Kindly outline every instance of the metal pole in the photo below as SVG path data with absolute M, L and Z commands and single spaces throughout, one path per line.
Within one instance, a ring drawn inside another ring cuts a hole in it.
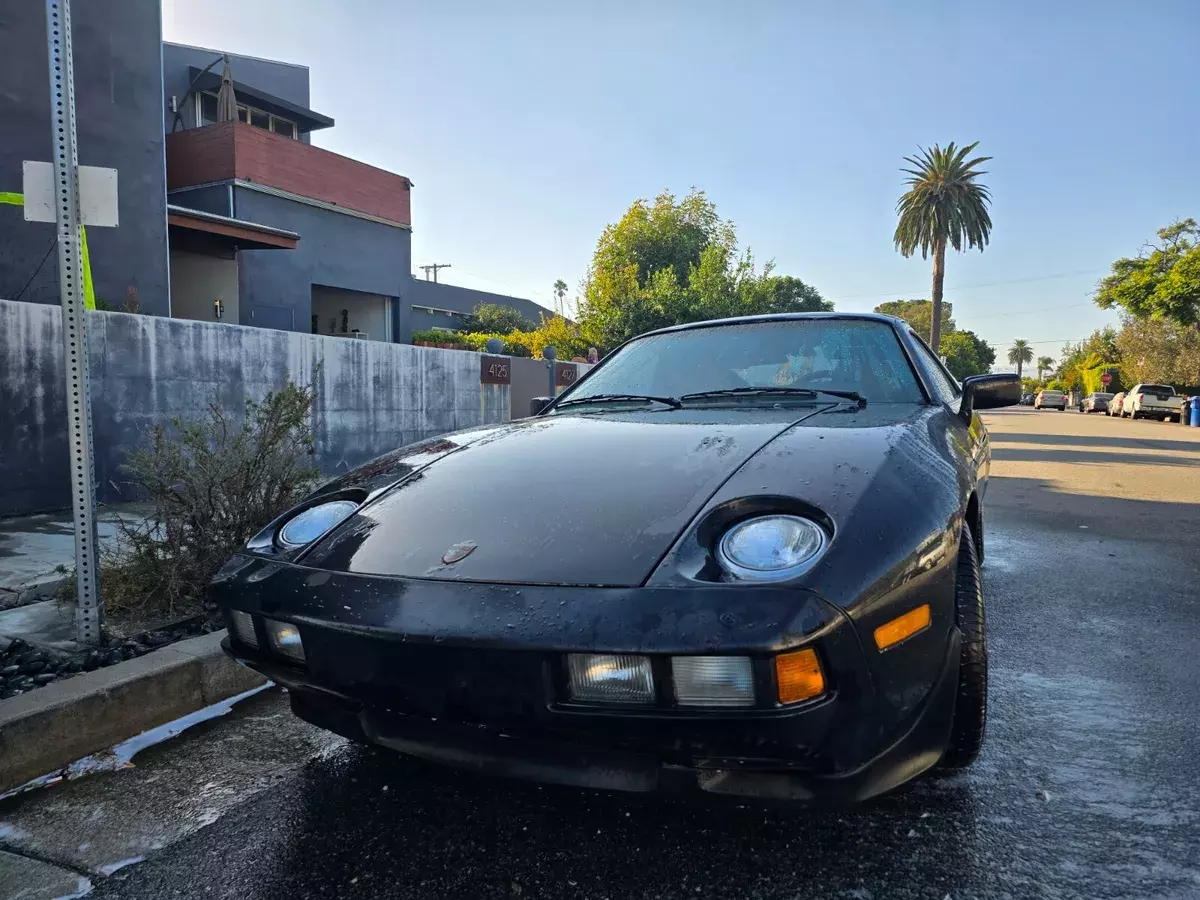
M 82 281 L 79 208 L 77 184 L 78 159 L 76 137 L 72 42 L 69 0 L 46 0 L 47 41 L 49 62 L 51 116 L 59 278 L 66 377 L 71 488 L 75 530 L 77 603 L 76 616 L 77 638 L 81 645 L 96 645 L 100 640 L 103 615 L 98 579 L 87 336 Z

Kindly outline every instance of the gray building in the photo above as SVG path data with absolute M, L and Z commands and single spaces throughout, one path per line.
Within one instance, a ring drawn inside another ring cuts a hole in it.
M 73 11 L 78 133 L 81 163 L 118 169 L 121 227 L 88 233 L 95 290 L 100 305 L 120 309 L 132 289 L 143 313 L 382 341 L 409 342 L 414 329 L 452 327 L 481 302 L 509 304 L 535 323 L 546 310 L 531 301 L 412 278 L 410 179 L 311 145 L 311 132 L 334 126 L 334 118 L 310 108 L 309 70 L 302 66 L 162 42 L 159 0 L 127 0 L 120 4 L 75 4 Z M 50 159 L 50 136 L 44 14 L 40 5 L 23 4 L 0 13 L 0 45 L 13 50 L 0 56 L 0 120 L 5 126 L 0 149 L 0 191 L 20 192 L 23 159 Z M 24 223 L 19 208 L 0 206 L 0 298 L 57 303 L 52 225 Z M 239 121 L 217 123 L 216 100 L 226 59 L 234 85 Z
M 145 313 L 169 315 L 167 207 L 162 113 L 162 48 L 159 0 L 123 0 L 119 3 L 75 3 L 72 8 L 75 85 L 78 116 L 79 163 L 119 169 L 119 228 L 89 230 L 88 239 L 96 297 L 119 308 L 132 287 Z M 44 4 L 0 3 L 0 169 L 0 193 L 22 192 L 22 160 L 51 161 L 50 97 Z M 54 224 L 24 222 L 21 208 L 0 203 L 0 298 L 58 303 Z

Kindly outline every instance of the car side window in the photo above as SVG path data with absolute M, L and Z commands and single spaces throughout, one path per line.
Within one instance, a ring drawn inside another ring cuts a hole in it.
M 961 390 L 957 383 L 929 348 L 927 344 L 914 332 L 910 332 L 922 361 L 939 398 L 946 403 L 951 404 L 959 397 Z

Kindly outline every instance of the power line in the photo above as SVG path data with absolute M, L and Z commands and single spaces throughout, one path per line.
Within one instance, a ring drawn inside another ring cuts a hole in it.
M 519 288 L 507 282 L 492 277 L 486 276 L 464 269 L 460 266 L 459 271 L 469 276 L 497 285 L 501 286 L 513 292 L 510 296 L 518 296 L 521 294 L 525 294 L 536 297 L 541 297 L 549 299 L 550 295 L 543 291 L 536 291 L 523 288 Z
M 12 299 L 14 301 L 20 300 L 21 297 L 36 278 L 49 257 L 54 250 L 57 244 L 57 237 L 51 241 L 49 248 L 46 253 L 22 288 L 16 294 Z
M 1036 282 L 1089 274 L 1097 274 L 1108 270 L 1100 269 L 1090 269 L 1088 270 L 1077 270 L 1015 279 L 960 285 L 944 288 L 947 292 Z M 926 285 L 920 288 L 887 292 L 879 292 L 870 294 L 850 295 L 828 298 L 834 301 L 862 299 L 872 299 L 919 294 L 923 293 L 929 287 Z
M 1092 301 L 1085 301 L 1085 302 L 1070 304 L 1065 306 L 1032 308 L 1023 310 L 1009 311 L 981 316 L 970 315 L 969 318 L 973 321 L 1012 316 L 1030 314 L 1051 312 L 1092 305 Z

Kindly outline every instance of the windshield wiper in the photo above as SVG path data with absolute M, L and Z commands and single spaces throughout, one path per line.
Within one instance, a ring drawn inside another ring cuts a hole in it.
M 682 395 L 680 399 L 684 401 L 691 399 L 708 398 L 717 398 L 725 396 L 760 396 L 783 395 L 805 395 L 815 398 L 819 393 L 857 402 L 861 406 L 866 406 L 867 399 L 856 391 L 850 391 L 782 386 L 772 387 L 762 387 L 746 386 L 693 393 Z
M 679 399 L 673 397 L 616 393 L 599 394 L 576 398 L 569 398 L 557 404 L 557 408 L 578 404 L 599 403 L 613 401 L 637 401 L 656 402 L 667 406 L 673 409 L 678 409 L 682 405 Z

